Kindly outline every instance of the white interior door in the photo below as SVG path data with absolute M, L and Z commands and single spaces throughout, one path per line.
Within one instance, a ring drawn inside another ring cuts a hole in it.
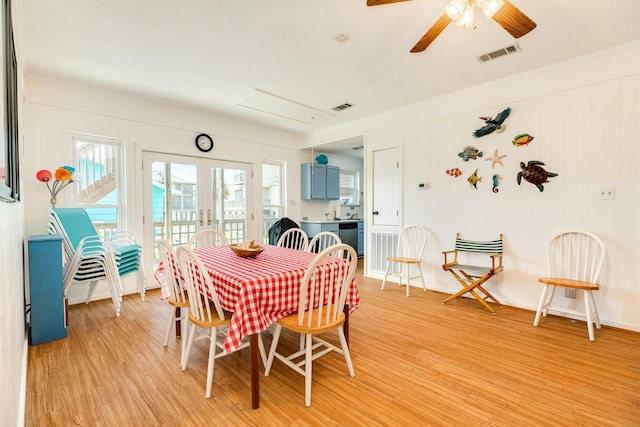
M 399 152 L 399 148 L 395 147 L 386 149 L 376 150 L 372 151 L 372 193 L 373 199 L 371 204 L 372 208 L 372 225 L 399 225 L 401 190 L 401 182 Z
M 144 242 L 153 242 L 154 251 L 145 250 L 145 266 L 148 271 L 153 271 L 160 259 L 155 248 L 157 240 L 164 239 L 175 246 L 187 244 L 190 237 L 200 228 L 215 228 L 224 232 L 230 243 L 245 241 L 250 235 L 255 235 L 250 193 L 251 164 L 226 162 L 207 159 L 150 152 L 143 152 L 144 200 Z

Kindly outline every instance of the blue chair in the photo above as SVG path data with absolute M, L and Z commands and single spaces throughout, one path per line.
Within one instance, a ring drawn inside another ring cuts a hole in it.
M 86 301 L 88 303 L 98 281 L 105 280 L 109 283 L 116 313 L 119 316 L 120 302 L 122 298 L 122 286 L 121 277 L 135 272 L 137 276 L 137 284 L 142 300 L 145 295 L 144 285 L 146 277 L 142 264 L 142 247 L 135 242 L 135 235 L 129 232 L 119 232 L 114 234 L 111 241 L 99 236 L 87 212 L 81 208 L 53 208 L 50 213 L 49 232 L 63 236 L 64 248 L 69 264 L 65 277 L 65 294 L 71 283 L 91 283 Z

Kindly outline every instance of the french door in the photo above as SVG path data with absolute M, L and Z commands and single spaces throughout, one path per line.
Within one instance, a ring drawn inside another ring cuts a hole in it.
M 250 181 L 252 176 L 250 164 L 214 160 L 150 152 L 143 152 L 144 200 L 144 242 L 153 242 L 154 250 L 145 250 L 145 265 L 149 270 L 156 267 L 159 257 L 156 248 L 156 242 L 161 239 L 165 239 L 174 246 L 187 244 L 191 236 L 199 229 L 212 228 L 222 231 L 230 243 L 243 242 L 254 233 L 254 227 Z

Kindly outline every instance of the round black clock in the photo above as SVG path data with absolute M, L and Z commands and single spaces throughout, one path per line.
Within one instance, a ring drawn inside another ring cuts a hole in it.
M 199 134 L 195 139 L 195 142 L 196 146 L 200 151 L 204 152 L 208 152 L 212 150 L 214 146 L 214 144 L 213 140 L 209 135 L 202 133 L 203 134 Z

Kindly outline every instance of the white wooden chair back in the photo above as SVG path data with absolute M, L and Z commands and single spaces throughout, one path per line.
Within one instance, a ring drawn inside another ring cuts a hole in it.
M 291 228 L 283 233 L 280 237 L 276 246 L 289 248 L 295 250 L 306 251 L 309 243 L 308 237 L 306 233 L 302 229 L 298 228 Z
M 204 229 L 196 232 L 189 240 L 189 247 L 193 249 L 203 247 L 208 247 L 223 246 L 228 244 L 226 236 L 220 231 L 216 229 Z
M 552 239 L 549 245 L 548 259 L 549 277 L 554 278 L 562 278 L 592 283 L 597 283 L 605 260 L 605 247 L 603 242 L 596 236 L 590 233 L 578 231 L 579 232 L 564 232 L 557 235 Z
M 312 238 L 308 245 L 307 251 L 319 253 L 328 247 L 331 246 L 342 243 L 340 237 L 336 234 L 332 232 L 328 231 L 324 231 L 317 234 Z
M 329 325 L 336 321 L 339 316 L 343 315 L 343 311 L 350 285 L 354 276 L 357 265 L 357 254 L 354 248 L 345 244 L 338 244 L 326 248 L 314 258 L 307 269 L 301 284 L 298 311 L 298 325 L 309 327 L 320 327 L 324 325 Z M 316 311 L 313 316 L 307 315 L 310 310 Z M 342 262 L 335 262 L 338 258 Z
M 416 260 L 420 260 L 427 243 L 427 233 L 425 229 L 419 226 L 408 226 L 402 230 L 399 238 L 396 258 L 404 258 Z
M 184 277 L 189 299 L 190 311 L 194 319 L 199 322 L 210 322 L 214 317 L 212 313 L 216 313 L 219 319 L 225 319 L 225 314 L 220 304 L 218 296 L 208 272 L 200 259 L 191 248 L 183 246 L 177 248 L 176 253 L 179 263 L 180 269 Z
M 185 303 L 188 302 L 188 298 L 187 291 L 184 285 L 184 278 L 179 267 L 173 247 L 165 240 L 159 240 L 157 245 L 161 261 L 164 267 L 164 279 L 162 285 L 162 292 L 163 296 L 167 296 L 170 300 L 181 303 Z

